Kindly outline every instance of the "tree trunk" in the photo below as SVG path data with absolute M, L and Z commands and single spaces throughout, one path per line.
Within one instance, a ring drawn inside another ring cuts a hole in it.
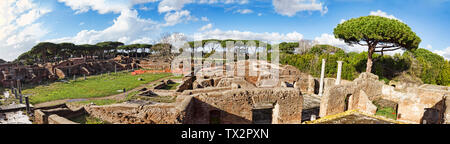
M 374 52 L 375 49 L 374 46 L 369 46 L 368 53 L 368 57 L 366 71 L 367 73 L 371 73 L 373 64 L 373 60 L 372 56 Z

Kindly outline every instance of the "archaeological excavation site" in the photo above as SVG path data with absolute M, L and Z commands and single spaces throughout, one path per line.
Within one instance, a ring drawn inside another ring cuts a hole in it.
M 93 62 L 80 59 L 71 59 L 55 64 L 27 66 L 1 65 L 1 79 L 3 86 L 11 89 L 3 93 L 11 99 L 16 99 L 9 105 L 1 105 L 0 110 L 0 123 L 36 124 L 86 124 L 90 123 L 99 124 L 445 124 L 450 123 L 450 99 L 446 99 L 450 94 L 450 87 L 425 84 L 420 85 L 404 82 L 400 82 L 387 84 L 372 73 L 362 73 L 352 81 L 341 79 L 343 61 L 327 62 L 322 60 L 322 65 L 329 63 L 337 63 L 337 78 L 325 78 L 322 66 L 322 75 L 318 78 L 303 72 L 291 65 L 275 64 L 262 60 L 245 60 L 227 63 L 213 64 L 209 67 L 202 67 L 194 72 L 186 73 L 183 63 L 175 64 L 177 68 L 171 67 L 171 60 L 162 58 L 148 59 L 136 59 L 126 56 L 118 56 L 110 60 Z M 66 98 L 44 101 L 38 101 L 33 97 L 33 93 L 26 90 L 41 85 L 47 85 L 45 90 L 50 90 L 51 83 L 61 83 L 73 86 L 78 82 L 93 80 L 102 81 L 91 77 L 105 77 L 122 72 L 131 77 L 133 83 L 145 80 L 144 75 L 153 75 L 159 73 L 171 73 L 138 86 L 132 89 L 116 89 L 116 93 L 108 96 L 90 98 L 86 97 Z M 391 113 L 384 115 L 378 114 L 385 108 L 392 109 Z

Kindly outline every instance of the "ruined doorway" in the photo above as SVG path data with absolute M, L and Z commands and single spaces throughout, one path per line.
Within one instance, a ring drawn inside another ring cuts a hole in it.
M 348 111 L 349 110 L 352 98 L 352 94 L 347 94 L 345 98 L 345 102 L 344 111 Z
M 273 112 L 273 108 L 265 108 L 261 109 L 253 109 L 252 112 L 252 123 L 255 124 L 272 124 L 273 117 L 272 116 Z
M 441 119 L 440 115 L 440 111 L 438 109 L 434 108 L 425 108 L 425 111 L 421 120 L 421 124 L 440 124 Z
M 219 124 L 221 123 L 220 116 L 220 114 L 221 116 L 220 111 L 216 110 L 212 110 L 209 112 L 210 118 L 210 124 Z

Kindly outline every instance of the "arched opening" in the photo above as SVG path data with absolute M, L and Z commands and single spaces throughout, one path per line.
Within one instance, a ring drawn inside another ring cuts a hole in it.
M 219 124 L 221 123 L 220 116 L 220 114 L 221 116 L 220 111 L 216 110 L 212 110 L 209 112 L 210 118 L 210 124 Z
M 347 94 L 345 98 L 345 104 L 344 111 L 348 111 L 350 108 L 350 106 L 352 98 L 352 94 Z

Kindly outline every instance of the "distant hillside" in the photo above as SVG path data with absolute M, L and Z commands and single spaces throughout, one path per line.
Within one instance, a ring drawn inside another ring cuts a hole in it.
M 382 56 L 378 54 L 373 55 L 375 60 L 372 72 L 377 75 L 383 80 L 387 82 L 391 80 L 417 82 L 429 84 L 446 85 L 444 86 L 450 85 L 450 65 L 449 61 L 444 59 L 443 57 L 425 49 L 420 48 L 415 50 L 406 52 L 402 54 L 395 54 L 394 56 L 386 55 Z M 336 77 L 337 69 L 337 61 L 344 61 L 342 77 L 343 79 L 352 80 L 358 77 L 361 72 L 365 72 L 367 57 L 367 52 L 358 53 L 354 52 L 345 53 L 342 49 L 333 46 L 325 45 L 315 45 L 308 53 L 300 55 L 301 54 L 292 54 L 284 53 L 280 55 L 280 63 L 296 66 L 300 70 L 311 74 L 316 77 L 320 77 L 321 59 L 326 59 L 326 77 Z

